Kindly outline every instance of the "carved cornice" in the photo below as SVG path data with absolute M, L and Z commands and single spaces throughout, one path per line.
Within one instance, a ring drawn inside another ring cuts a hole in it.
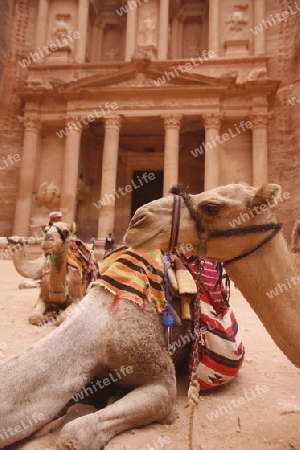
M 21 123 L 23 123 L 24 129 L 26 131 L 31 131 L 40 132 L 41 128 L 41 122 L 39 118 L 40 117 L 28 117 L 24 116 L 18 118 Z
M 261 113 L 255 113 L 251 112 L 248 116 L 252 124 L 252 129 L 259 128 L 267 128 L 268 122 L 272 117 L 273 116 L 273 112 L 268 112 L 264 113 L 260 112 Z
M 164 126 L 165 130 L 170 129 L 180 129 L 180 127 L 182 115 L 169 115 L 165 116 L 161 116 L 164 120 Z
M 219 113 L 211 113 L 207 114 L 203 114 L 202 117 L 204 123 L 205 129 L 206 130 L 212 129 L 219 130 L 221 126 L 221 122 L 223 115 Z

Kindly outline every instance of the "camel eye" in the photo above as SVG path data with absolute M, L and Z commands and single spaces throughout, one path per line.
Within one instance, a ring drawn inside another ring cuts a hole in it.
M 213 203 L 209 203 L 201 205 L 201 208 L 204 213 L 212 216 L 217 215 L 220 211 L 222 207 L 222 205 Z
M 68 229 L 66 229 L 62 231 L 62 233 L 66 239 L 69 235 L 70 233 L 70 231 Z

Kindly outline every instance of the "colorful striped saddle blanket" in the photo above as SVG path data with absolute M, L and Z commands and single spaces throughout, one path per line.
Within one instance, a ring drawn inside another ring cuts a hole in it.
M 87 285 L 97 279 L 98 269 L 97 264 L 92 253 L 85 245 L 81 240 L 75 236 L 71 238 L 67 255 L 67 266 L 72 268 L 78 271 L 83 281 L 85 281 Z M 46 261 L 42 276 L 49 273 L 51 266 L 55 259 L 55 255 L 50 253 L 47 258 Z
M 95 260 L 93 254 L 85 245 L 81 240 L 74 236 L 74 239 L 71 239 L 67 256 L 67 264 L 78 271 L 83 279 L 85 279 L 88 284 L 93 281 L 96 280 L 98 272 L 98 268 Z
M 157 250 L 150 252 L 139 252 L 123 246 L 112 252 L 103 259 L 100 272 L 100 278 L 96 283 L 106 288 L 116 296 L 125 298 L 133 301 L 143 307 L 147 301 L 154 302 L 157 310 L 160 313 L 164 308 L 166 304 L 163 281 L 163 255 L 161 251 Z
M 218 274 L 213 264 L 207 259 L 203 259 L 201 273 L 201 289 L 195 301 L 200 301 L 200 323 L 201 337 L 193 342 L 190 357 L 190 377 L 193 365 L 193 351 L 197 350 L 197 376 L 201 389 L 206 390 L 229 382 L 237 373 L 241 366 L 243 360 L 244 350 L 238 331 L 238 326 L 231 308 L 226 303 L 219 287 L 214 291 L 213 289 L 218 279 Z M 163 253 L 159 250 L 148 252 L 140 252 L 124 246 L 114 251 L 103 259 L 99 278 L 94 284 L 100 285 L 107 289 L 114 294 L 116 299 L 120 297 L 135 301 L 139 306 L 144 306 L 146 301 L 154 302 L 158 313 L 162 312 L 166 304 L 164 281 Z M 186 266 L 196 281 L 197 279 L 196 264 L 190 263 Z

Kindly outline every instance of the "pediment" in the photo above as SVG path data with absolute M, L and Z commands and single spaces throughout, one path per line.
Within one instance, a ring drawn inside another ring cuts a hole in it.
M 216 86 L 223 87 L 228 86 L 236 81 L 234 77 L 226 78 L 219 78 L 202 75 L 191 71 L 183 72 L 184 64 L 163 64 L 156 61 L 148 64 L 136 63 L 123 63 L 119 69 L 113 68 L 105 73 L 100 73 L 71 82 L 59 87 L 66 93 L 78 90 L 94 90 L 98 88 L 114 89 L 147 87 L 164 89 L 171 86 L 184 86 L 188 85 L 208 87 Z

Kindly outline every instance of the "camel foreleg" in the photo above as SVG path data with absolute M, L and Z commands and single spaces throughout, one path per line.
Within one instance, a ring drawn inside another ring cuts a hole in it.
M 99 411 L 77 419 L 69 423 L 62 429 L 60 438 L 57 445 L 57 450 L 102 450 L 104 447 L 113 437 L 126 430 L 146 425 L 153 422 L 172 423 L 176 417 L 176 413 L 174 405 L 176 394 L 176 386 L 175 377 L 162 382 L 157 382 L 152 384 L 141 386 L 137 388 L 115 403 Z
M 28 318 L 28 322 L 33 325 L 39 325 L 43 322 L 45 313 L 47 308 L 45 302 L 40 295 L 32 313 L 30 314 Z

